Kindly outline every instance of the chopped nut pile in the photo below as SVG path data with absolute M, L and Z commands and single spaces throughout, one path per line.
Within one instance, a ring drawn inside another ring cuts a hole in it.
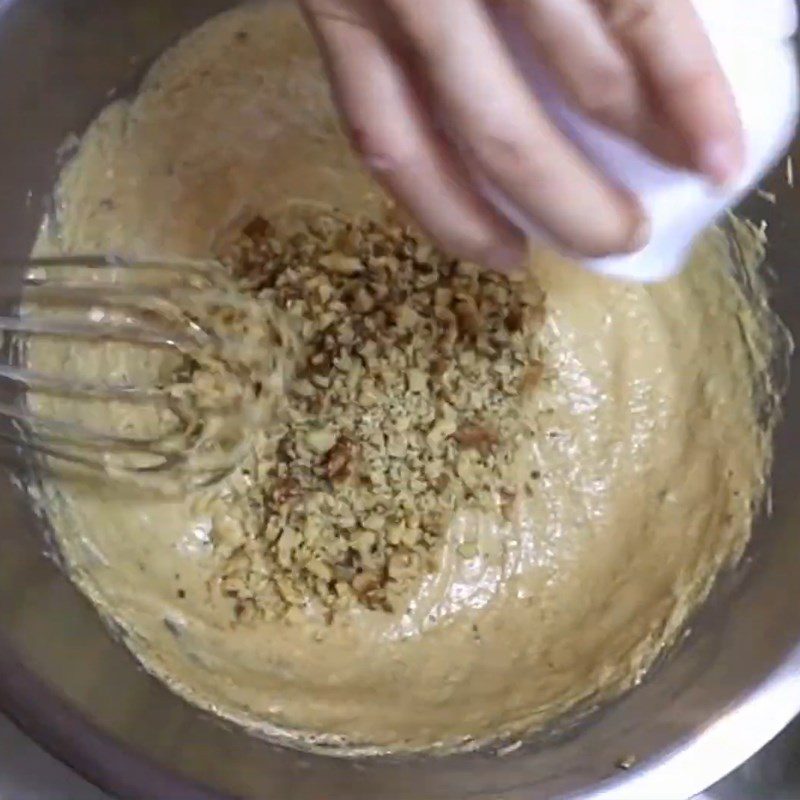
M 248 519 L 217 524 L 213 538 L 225 556 L 219 589 L 233 601 L 237 618 L 289 614 L 316 602 L 331 616 L 338 610 L 358 605 L 377 610 L 393 611 L 426 573 L 435 569 L 449 524 L 456 511 L 470 507 L 505 515 L 532 483 L 520 457 L 534 430 L 530 404 L 543 372 L 538 333 L 544 317 L 544 295 L 530 277 L 517 281 L 447 257 L 404 227 L 317 210 L 269 220 L 254 218 L 222 256 L 247 293 L 281 309 L 296 325 L 304 352 L 274 431 L 267 437 L 275 449 L 262 459 L 257 478 L 243 483 Z

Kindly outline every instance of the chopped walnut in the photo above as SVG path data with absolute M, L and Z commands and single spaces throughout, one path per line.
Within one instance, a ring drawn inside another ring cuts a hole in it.
M 346 437 L 340 437 L 332 449 L 328 452 L 326 467 L 328 479 L 332 481 L 340 481 L 349 477 L 355 466 L 355 462 L 357 451 L 357 446 Z
M 499 443 L 499 438 L 496 431 L 486 426 L 474 425 L 467 424 L 461 427 L 456 431 L 455 436 L 456 441 L 465 448 L 474 448 L 484 455 L 486 455 L 496 448 Z
M 239 538 L 232 537 L 228 519 L 225 538 L 214 536 L 221 565 L 219 591 L 234 602 L 235 617 L 249 620 L 254 613 L 291 620 L 306 606 L 318 605 L 329 623 L 339 611 L 355 606 L 386 612 L 403 607 L 403 600 L 437 564 L 453 514 L 471 505 L 507 524 L 517 501 L 536 486 L 528 471 L 520 475 L 518 452 L 534 431 L 529 399 L 543 377 L 540 331 L 545 297 L 532 277 L 519 282 L 448 257 L 400 224 L 350 217 L 331 211 L 296 209 L 292 213 L 251 219 L 221 255 L 247 296 L 292 320 L 300 340 L 284 373 L 294 375 L 279 398 L 280 415 L 272 419 L 258 446 L 253 477 L 231 483 L 246 499 L 244 517 L 235 521 Z M 464 559 L 481 557 L 476 547 L 461 548 Z M 260 375 L 267 394 L 270 376 Z
M 535 391 L 539 386 L 544 374 L 544 364 L 540 361 L 533 361 L 523 373 L 520 389 L 524 394 L 529 394 Z
M 302 488 L 297 480 L 290 478 L 278 480 L 275 484 L 272 497 L 274 502 L 277 506 L 281 506 L 294 499 L 302 494 Z

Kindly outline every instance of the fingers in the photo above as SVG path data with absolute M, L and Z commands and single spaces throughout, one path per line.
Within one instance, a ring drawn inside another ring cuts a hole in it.
M 721 184 L 733 179 L 743 166 L 744 148 L 741 126 L 729 86 L 717 62 L 709 40 L 689 0 L 504 0 L 500 4 L 510 8 L 525 28 L 542 59 L 554 73 L 567 95 L 587 116 L 639 142 L 661 159 L 701 171 Z
M 587 115 L 599 122 L 629 135 L 637 134 L 641 125 L 644 100 L 637 76 L 629 59 L 617 42 L 611 37 L 598 10 L 585 0 L 541 0 L 532 3 L 525 0 L 505 0 L 504 7 L 523 25 L 539 56 L 555 74 L 564 90 L 575 104 Z
M 413 48 L 414 64 L 426 77 L 448 123 L 448 134 L 457 142 L 464 157 L 480 180 L 491 185 L 529 220 L 533 229 L 541 229 L 563 248 L 582 256 L 599 256 L 636 250 L 645 244 L 650 229 L 635 200 L 609 184 L 554 127 L 517 72 L 483 4 L 477 0 L 438 0 L 434 3 L 422 3 L 417 0 L 385 0 L 395 22 Z
M 578 255 L 597 256 L 636 250 L 645 245 L 650 229 L 637 202 L 593 168 L 553 125 L 523 81 L 482 0 L 303 0 L 332 74 L 335 92 L 357 147 L 387 189 L 448 249 L 483 262 L 510 263 L 521 251 L 520 235 L 482 197 L 475 184 L 529 231 L 542 231 L 561 247 Z M 744 164 L 744 137 L 732 94 L 690 0 L 493 0 L 494 4 L 514 6 L 543 61 L 547 62 L 577 105 L 593 119 L 645 144 L 657 155 L 701 170 L 721 184 L 733 179 Z M 444 122 L 445 136 L 433 126 Z
M 523 29 L 527 37 L 526 47 L 533 43 L 537 57 L 549 70 L 573 105 L 590 119 L 637 142 L 664 161 L 687 169 L 693 166 L 681 141 L 663 121 L 655 118 L 650 105 L 647 92 L 631 59 L 608 29 L 603 18 L 591 0 L 494 0 L 490 8 L 506 15 L 515 30 Z
M 721 185 L 733 180 L 743 168 L 745 156 L 744 135 L 731 89 L 718 63 L 709 39 L 697 14 L 689 0 L 595 0 L 611 29 L 642 71 L 650 85 L 654 102 L 663 109 L 667 119 L 684 139 L 690 151 L 693 166 Z
M 376 33 L 373 0 L 342 3 L 331 0 L 306 0 L 305 8 L 332 75 L 335 95 L 357 149 L 377 178 L 443 248 L 458 256 L 502 270 L 514 270 L 524 262 L 525 237 L 494 211 L 469 184 L 455 159 L 434 133 L 400 67 Z

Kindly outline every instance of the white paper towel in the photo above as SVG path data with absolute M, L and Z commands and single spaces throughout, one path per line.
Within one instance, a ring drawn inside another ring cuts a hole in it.
M 736 184 L 721 190 L 700 176 L 666 167 L 619 137 L 595 125 L 567 106 L 550 81 L 525 53 L 525 46 L 509 28 L 507 36 L 531 83 L 553 119 L 587 156 L 608 174 L 637 195 L 652 219 L 653 233 L 649 245 L 638 254 L 585 261 L 586 267 L 598 273 L 641 281 L 665 280 L 679 272 L 697 235 L 752 188 L 783 153 L 793 137 L 800 107 L 795 47 L 791 39 L 797 29 L 798 17 L 794 0 L 695 0 L 695 5 L 704 22 L 722 66 L 731 83 L 747 137 L 747 166 Z M 490 198 L 519 224 L 521 215 L 493 192 Z

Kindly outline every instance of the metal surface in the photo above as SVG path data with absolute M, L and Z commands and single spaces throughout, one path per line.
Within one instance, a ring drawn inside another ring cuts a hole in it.
M 17 431 L 0 431 L 0 438 L 13 447 L 95 471 L 161 480 L 167 472 L 190 479 L 197 485 L 212 485 L 231 472 L 236 464 L 235 456 L 197 464 L 197 410 L 202 406 L 182 402 L 157 378 L 113 384 L 105 378 L 87 381 L 60 364 L 57 372 L 42 373 L 28 367 L 25 357 L 31 342 L 42 337 L 62 342 L 123 343 L 136 346 L 143 357 L 147 351 L 169 352 L 177 358 L 200 358 L 207 352 L 236 352 L 240 343 L 225 340 L 203 326 L 202 309 L 236 302 L 229 275 L 218 261 L 131 261 L 111 256 L 83 256 L 6 261 L 6 268 L 21 272 L 25 302 L 0 319 L 0 339 L 10 343 L 0 355 L 0 380 L 13 396 L 0 398 L 0 417 L 12 420 Z M 81 401 L 105 401 L 170 410 L 169 420 L 147 436 L 132 436 L 94 419 L 89 425 L 38 413 L 27 400 L 33 395 L 66 397 Z M 204 405 L 204 413 L 231 416 L 242 411 L 228 402 L 212 409 Z M 0 286 L 11 302 L 19 298 L 19 286 Z M 122 268 L 126 280 L 119 280 Z
M 45 747 L 98 784 L 123 797 L 210 798 L 214 797 L 375 800 L 423 797 L 427 800 L 586 798 L 689 798 L 746 760 L 781 729 L 800 708 L 800 608 L 795 591 L 800 581 L 800 490 L 800 389 L 790 391 L 787 419 L 780 432 L 772 518 L 760 527 L 746 564 L 738 575 L 727 581 L 694 624 L 692 636 L 639 689 L 547 747 L 535 742 L 502 758 L 486 753 L 444 759 L 346 762 L 285 751 L 232 730 L 183 703 L 139 669 L 44 552 L 42 523 L 5 478 L 0 483 L 3 534 L 0 538 L 0 706 Z M 54 154 L 68 133 L 82 130 L 116 87 L 128 90 L 149 60 L 187 29 L 232 3 L 223 0 L 0 0 L 0 201 L 0 254 L 27 251 L 57 169 Z M 800 272 L 793 263 L 800 248 L 800 229 L 788 223 L 798 211 L 798 199 L 778 180 L 779 212 L 766 204 L 757 209 L 768 214 L 780 281 L 775 304 L 795 331 L 800 330 Z M 635 768 L 623 773 L 617 765 L 635 756 Z M 2 273 L 5 284 L 20 278 L 13 270 Z
M 0 797 L 12 800 L 114 800 L 111 796 L 92 786 L 70 769 L 40 748 L 6 718 L 0 715 Z M 725 780 L 698 796 L 693 800 L 796 800 L 800 795 L 800 721 L 796 721 L 776 739 Z M 659 795 L 659 800 L 675 800 L 665 795 Z
M 7 800 L 90 800 L 109 800 L 109 796 L 89 784 L 68 767 L 48 754 L 27 737 L 6 718 L 0 715 L 0 798 Z
M 698 796 L 695 800 L 796 800 L 800 795 L 800 720 L 794 722 L 776 739 L 724 781 Z

